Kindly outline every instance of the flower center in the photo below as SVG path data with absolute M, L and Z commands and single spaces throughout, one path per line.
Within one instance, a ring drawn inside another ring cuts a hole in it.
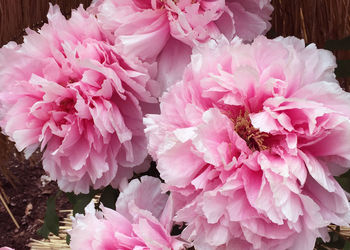
M 179 0 L 172 0 L 175 4 L 178 3 Z M 161 0 L 159 1 L 165 3 L 167 1 L 165 0 Z
M 237 133 L 240 137 L 246 141 L 247 145 L 250 149 L 254 151 L 256 150 L 261 151 L 265 150 L 269 148 L 266 144 L 266 143 L 265 139 L 269 137 L 271 135 L 267 134 L 269 133 L 261 132 L 252 125 L 249 115 L 247 111 L 246 110 L 243 116 L 241 111 L 237 117 L 235 118 L 237 119 L 231 119 L 234 123 L 234 128 Z
M 69 98 L 64 98 L 66 99 L 61 100 L 59 106 L 61 110 L 67 113 L 74 113 L 75 109 L 74 107 L 75 105 L 75 101 L 73 99 Z

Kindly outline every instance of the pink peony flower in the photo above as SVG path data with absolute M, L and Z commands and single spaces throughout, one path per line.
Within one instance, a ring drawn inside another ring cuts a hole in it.
M 211 38 L 218 39 L 223 33 L 230 40 L 237 35 L 245 40 L 250 41 L 260 34 L 265 34 L 271 26 L 268 21 L 273 8 L 269 0 L 163 0 L 95 0 L 88 10 L 97 16 L 102 26 L 108 35 L 114 38 L 117 45 L 122 48 L 125 53 L 139 57 L 144 60 L 153 61 L 159 56 L 157 60 L 159 67 L 157 80 L 164 85 L 158 95 L 172 83 L 181 78 L 184 68 L 190 61 L 191 47 L 206 42 Z
M 70 249 L 102 250 L 111 249 L 148 249 L 152 250 L 177 249 L 184 249 L 184 243 L 169 235 L 172 228 L 172 220 L 173 214 L 171 197 L 161 193 L 160 182 L 158 179 L 147 176 L 143 176 L 141 181 L 134 179 L 129 184 L 121 193 L 116 203 L 116 210 L 103 207 L 101 212 L 95 211 L 92 201 L 85 209 L 85 215 L 77 214 L 73 221 L 73 228 L 69 233 L 71 236 Z
M 266 33 L 271 26 L 268 21 L 273 8 L 269 0 L 215 0 L 211 1 L 205 0 L 147 0 L 143 1 L 137 0 L 95 0 L 89 9 L 91 13 L 96 14 L 104 29 L 110 33 L 115 35 L 116 42 L 125 46 L 128 52 L 136 54 L 144 58 L 153 57 L 159 53 L 165 45 L 170 36 L 192 46 L 199 43 L 205 42 L 210 38 L 215 38 L 223 32 L 231 40 L 235 34 L 243 39 L 249 41 L 254 39 L 258 35 Z
M 72 17 L 67 21 L 56 6 L 51 6 L 48 15 L 49 23 L 43 26 L 39 33 L 29 30 L 22 46 L 11 42 L 0 50 L 1 120 L 2 129 L 16 144 L 18 151 L 24 150 L 28 158 L 39 147 L 43 152 L 43 167 L 58 184 L 61 190 L 87 193 L 90 186 L 96 189 L 111 184 L 116 187 L 122 179 L 131 177 L 136 166 L 142 163 L 147 155 L 146 140 L 143 130 L 141 103 L 155 102 L 148 91 L 152 72 L 152 66 L 121 54 L 117 50 L 102 33 L 96 19 L 81 7 L 72 13 Z
M 305 48 L 304 41 L 294 38 L 278 38 L 271 40 L 259 36 L 251 45 L 245 45 L 235 39 L 232 44 L 220 44 L 215 48 L 208 48 L 193 55 L 191 63 L 185 72 L 183 81 L 171 87 L 161 99 L 161 115 L 147 115 L 144 121 L 149 139 L 149 151 L 158 162 L 157 166 L 168 190 L 172 191 L 178 209 L 174 221 L 188 223 L 181 236 L 186 240 L 192 241 L 196 249 L 285 249 L 306 250 L 313 249 L 317 236 L 327 240 L 327 224 L 347 225 L 350 221 L 350 207 L 344 192 L 332 176 L 346 171 L 350 165 L 350 94 L 345 92 L 339 86 L 334 76 L 335 60 L 330 52 L 317 49 L 313 43 Z

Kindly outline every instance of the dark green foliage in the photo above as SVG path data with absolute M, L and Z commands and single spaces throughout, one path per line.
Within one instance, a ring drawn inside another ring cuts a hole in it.
M 346 241 L 345 243 L 344 250 L 350 250 L 350 241 Z
M 350 59 L 348 60 L 337 60 L 337 68 L 335 69 L 335 73 L 337 76 L 338 77 L 349 77 L 350 75 Z
M 334 231 L 329 233 L 330 235 L 331 240 L 328 242 L 322 245 L 330 248 L 339 249 L 343 249 L 345 245 L 345 239 L 339 235 L 340 234 L 336 231 Z M 336 229 L 339 231 L 339 228 Z
M 348 192 L 350 192 L 350 171 L 347 171 L 347 172 L 337 177 L 335 177 L 335 178 L 341 186 L 342 188 Z
M 339 226 L 336 226 L 334 230 L 333 226 L 331 230 L 329 233 L 330 237 L 330 241 L 328 242 L 324 242 L 321 238 L 317 238 L 315 246 L 315 249 L 320 250 L 324 250 L 335 249 L 333 250 L 339 249 L 346 250 L 350 250 L 350 241 L 346 238 L 343 237 L 341 233 L 340 228 Z
M 133 179 L 137 179 L 135 178 L 139 179 L 143 176 L 148 175 L 146 176 L 150 176 L 160 179 L 164 184 L 164 182 L 160 176 L 160 174 L 157 168 L 156 167 L 156 162 L 152 161 L 150 164 L 150 168 L 145 172 L 137 174 L 135 172 L 134 175 L 132 178 Z
M 51 232 L 56 235 L 58 235 L 59 231 L 59 220 L 58 216 L 56 212 L 56 199 L 59 195 L 60 193 L 59 191 L 56 195 L 52 196 L 50 196 L 47 202 L 47 208 L 45 213 L 45 217 L 43 226 L 36 232 L 44 238 L 48 238 L 49 233 Z
M 68 233 L 66 236 L 66 242 L 68 246 L 70 243 L 71 237 Z
M 100 201 L 104 206 L 113 209 L 114 211 L 116 207 L 115 204 L 119 195 L 119 191 L 115 189 L 110 186 L 107 186 L 103 191 L 100 198 Z
M 350 50 L 350 36 L 348 36 L 343 39 L 339 40 L 332 40 L 326 41 L 325 46 L 326 49 L 333 50 Z M 348 59 L 344 59 L 346 60 L 337 60 L 337 65 L 338 65 L 335 71 L 337 77 L 349 77 L 350 75 L 350 60 Z
M 325 46 L 326 49 L 331 50 L 350 50 L 350 36 L 349 36 L 339 40 L 330 40 L 326 41 Z
M 85 214 L 84 209 L 90 202 L 93 198 L 93 197 L 99 192 L 95 190 L 91 190 L 88 194 L 80 194 L 76 195 L 73 193 L 66 193 L 66 195 L 73 207 L 73 215 L 75 215 L 77 213 L 81 214 Z

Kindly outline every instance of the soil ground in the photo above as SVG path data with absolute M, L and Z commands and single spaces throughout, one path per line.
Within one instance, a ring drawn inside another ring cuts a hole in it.
M 37 161 L 28 161 L 23 159 L 20 154 L 14 152 L 6 162 L 8 168 L 17 179 L 17 184 L 15 189 L 0 173 L 0 183 L 9 199 L 9 207 L 20 227 L 18 230 L 3 205 L 0 201 L 0 247 L 5 246 L 11 247 L 17 250 L 25 249 L 29 249 L 28 244 L 31 238 L 38 239 L 42 239 L 36 232 L 43 224 L 46 208 L 46 204 L 48 197 L 55 194 L 58 190 L 56 182 L 43 183 L 40 177 L 46 174 L 40 163 L 40 155 L 36 155 Z M 60 195 L 56 202 L 56 206 L 57 210 L 70 208 L 70 204 L 64 195 Z

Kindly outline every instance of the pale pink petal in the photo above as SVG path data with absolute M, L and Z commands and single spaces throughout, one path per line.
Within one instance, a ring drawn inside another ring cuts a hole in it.
M 155 81 L 155 64 L 142 62 L 137 58 L 126 55 L 113 44 L 114 40 L 104 32 L 95 16 L 84 10 L 82 6 L 72 12 L 71 18 L 67 20 L 61 13 L 58 6 L 50 6 L 47 23 L 38 32 L 27 30 L 28 35 L 24 37 L 24 43 L 20 45 L 11 43 L 0 50 L 0 59 L 1 63 L 7 56 L 10 63 L 0 65 L 0 82 L 7 81 L 7 86 L 0 91 L 1 123 L 2 131 L 13 140 L 20 151 L 24 150 L 27 158 L 39 147 L 43 152 L 43 166 L 53 180 L 57 180 L 61 189 L 67 192 L 88 193 L 90 187 L 97 189 L 111 184 L 117 188 L 120 182 L 132 177 L 135 167 L 141 164 L 147 156 L 146 140 L 142 118 L 144 113 L 139 102 L 156 104 L 156 100 L 148 90 L 148 86 Z M 142 171 L 139 166 L 135 171 Z
M 191 62 L 186 68 L 182 80 L 169 88 L 161 98 L 160 114 L 147 115 L 144 120 L 146 133 L 149 139 L 148 148 L 165 183 L 164 189 L 171 192 L 175 209 L 175 221 L 186 225 L 180 237 L 192 243 L 195 248 L 212 250 L 231 249 L 313 249 L 317 236 L 328 241 L 327 224 L 348 225 L 350 221 L 350 208 L 347 196 L 333 176 L 340 174 L 349 169 L 350 151 L 348 140 L 350 131 L 349 94 L 341 90 L 334 77 L 334 57 L 312 45 L 305 46 L 304 42 L 296 38 L 278 38 L 271 40 L 261 36 L 248 45 L 237 39 L 229 44 L 223 40 L 196 49 L 191 57 Z M 263 11 L 265 1 L 231 1 L 232 15 L 241 15 L 242 20 L 259 19 L 267 13 Z M 248 38 L 253 30 L 262 30 L 266 28 L 261 20 L 261 27 L 252 25 L 243 32 Z M 254 16 L 243 12 L 244 8 L 262 9 L 262 16 Z
M 153 177 L 144 176 L 140 180 L 132 180 L 121 192 L 116 203 L 116 211 L 102 206 L 102 212 L 95 211 L 93 201 L 85 209 L 85 215 L 77 214 L 73 220 L 73 228 L 68 232 L 71 236 L 70 248 L 75 249 L 81 249 L 81 247 L 88 249 L 152 249 L 157 250 L 170 249 L 177 250 L 184 249 L 185 242 L 179 240 L 175 237 L 170 235 L 172 227 L 172 215 L 172 202 L 165 204 L 169 196 L 160 193 L 160 181 Z M 158 218 L 162 212 L 162 219 Z M 151 205 L 156 204 L 156 209 Z

